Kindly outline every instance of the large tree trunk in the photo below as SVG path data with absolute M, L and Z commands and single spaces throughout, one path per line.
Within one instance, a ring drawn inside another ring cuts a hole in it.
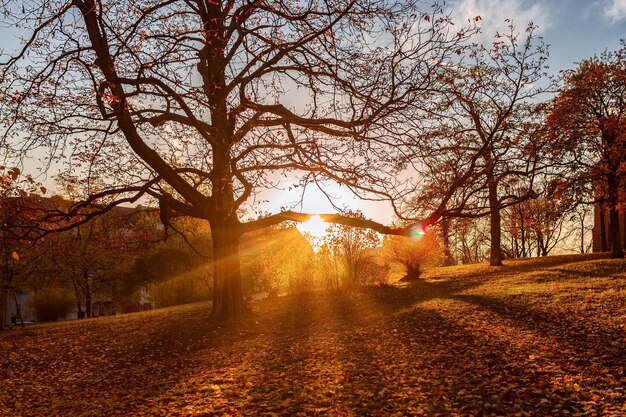
M 449 231 L 450 221 L 448 217 L 443 217 L 441 222 L 442 230 L 443 243 L 444 259 L 444 266 L 448 266 L 453 265 L 453 261 L 450 248 Z
M 490 266 L 502 266 L 501 232 L 501 216 L 497 192 L 497 186 L 494 180 L 490 178 L 489 193 L 489 206 L 491 211 L 490 216 Z
M 607 199 L 609 207 L 609 233 L 611 241 L 611 258 L 624 258 L 624 253 L 622 248 L 621 235 L 619 225 L 618 200 L 619 186 L 619 182 L 616 176 L 610 175 L 608 179 L 608 199 Z
M 601 252 L 607 252 L 607 245 L 606 226 L 604 206 L 604 201 L 600 201 L 598 204 L 599 219 L 600 227 Z
M 247 316 L 248 312 L 245 305 L 242 286 L 240 268 L 239 235 L 236 229 L 225 225 L 219 226 L 212 225 L 213 254 L 214 260 L 214 272 L 213 305 L 211 314 L 211 318 L 217 321 L 240 320 Z
M 617 207 L 613 206 L 609 210 L 609 223 L 611 243 L 611 258 L 624 258 L 624 253 L 622 247 L 619 225 L 619 218 L 618 211 Z

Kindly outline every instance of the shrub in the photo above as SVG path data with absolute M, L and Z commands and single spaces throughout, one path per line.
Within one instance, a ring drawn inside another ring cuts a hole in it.
M 38 322 L 54 321 L 63 317 L 72 310 L 74 300 L 71 294 L 65 289 L 57 287 L 52 287 L 37 291 L 30 301 L 31 306 L 35 312 L 36 317 Z
M 201 268 L 188 273 L 174 277 L 150 286 L 149 289 L 150 299 L 154 302 L 154 306 L 158 308 L 210 300 L 213 289 L 207 286 L 206 277 L 206 271 Z

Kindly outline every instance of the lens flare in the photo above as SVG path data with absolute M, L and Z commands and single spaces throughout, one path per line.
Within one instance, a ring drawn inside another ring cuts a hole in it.
M 425 226 L 418 222 L 411 227 L 410 231 L 410 235 L 412 239 L 417 240 L 421 239 L 426 233 L 426 229 Z

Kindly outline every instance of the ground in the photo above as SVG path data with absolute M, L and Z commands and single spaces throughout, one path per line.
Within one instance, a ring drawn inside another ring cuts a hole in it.
M 443 415 L 534 415 L 626 415 L 626 261 L 602 259 L 592 256 L 564 256 L 512 262 L 498 268 L 481 265 L 435 269 L 427 273 L 423 281 L 412 284 L 330 294 L 321 293 L 253 302 L 255 317 L 250 323 L 218 327 L 208 322 L 209 306 L 199 304 L 117 317 L 29 327 L 0 333 L 0 415 L 22 416 L 102 416 L 153 415 L 157 416 L 268 415 Z

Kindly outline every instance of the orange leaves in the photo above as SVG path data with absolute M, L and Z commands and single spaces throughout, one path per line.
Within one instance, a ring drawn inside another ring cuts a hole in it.
M 430 270 L 424 280 L 412 285 L 261 300 L 253 304 L 257 321 L 219 327 L 207 321 L 209 306 L 197 304 L 103 319 L 28 328 L 0 334 L 0 368 L 0 415 L 144 415 L 148 416 L 255 415 L 277 416 L 370 415 L 420 416 L 475 415 L 623 415 L 626 377 L 623 372 L 625 285 L 626 260 L 601 260 L 592 256 L 568 256 L 509 262 L 502 272 L 488 271 L 484 264 Z
M 104 94 L 104 100 L 112 107 L 116 107 L 120 102 L 121 101 L 120 98 L 116 95 L 112 93 L 106 93 L 108 94 Z
M 625 124 L 622 116 L 626 110 L 626 92 L 623 87 L 626 82 L 626 77 L 622 69 L 624 65 L 623 48 L 618 52 L 610 52 L 582 61 L 576 69 L 566 72 L 563 87 L 554 101 L 552 109 L 547 121 L 551 143 L 550 148 L 555 155 L 561 154 L 564 161 L 568 162 L 571 177 L 579 177 L 583 181 L 605 188 L 604 195 L 596 194 L 594 198 L 616 198 L 616 192 L 609 190 L 608 178 L 614 178 L 618 183 L 624 180 L 622 168 L 626 162 L 624 158 L 623 145 Z

